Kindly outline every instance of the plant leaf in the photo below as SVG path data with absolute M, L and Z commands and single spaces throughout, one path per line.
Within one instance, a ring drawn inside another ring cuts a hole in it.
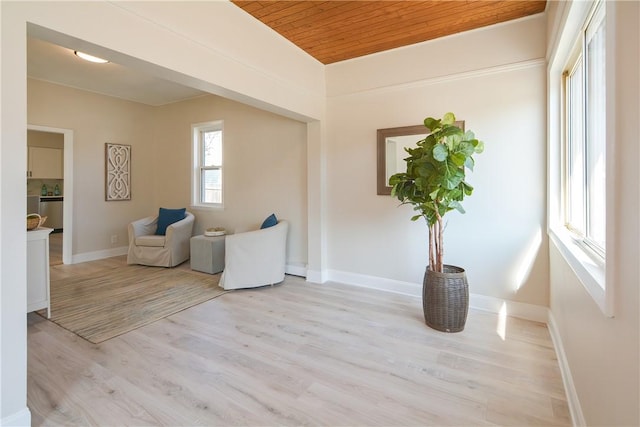
M 454 152 L 456 153 L 452 153 L 450 157 L 453 162 L 456 166 L 462 166 L 465 164 L 467 157 L 464 153 L 460 152 Z
M 475 163 L 474 159 L 470 156 L 466 158 L 465 163 L 465 167 L 472 171 L 474 171 L 473 170 Z
M 449 161 L 445 163 L 446 169 L 444 173 L 443 178 L 442 184 L 446 189 L 451 190 L 457 187 L 464 179 L 465 175 L 464 170 L 459 168 L 452 162 Z
M 462 206 L 458 201 L 454 201 L 448 206 L 451 208 L 453 208 L 457 210 L 461 213 L 463 214 L 466 212 Z
M 474 152 L 474 145 L 469 141 L 462 141 L 458 144 L 457 149 L 457 151 L 459 151 L 463 153 L 467 156 L 471 156 Z
M 474 188 L 472 186 L 465 182 L 462 182 L 462 185 L 464 193 L 466 196 L 470 196 L 472 193 Z
M 438 161 L 440 162 L 444 162 L 447 158 L 449 151 L 446 145 L 442 144 L 436 144 L 433 149 L 432 154 L 433 152 L 433 158 Z
M 452 125 L 455 121 L 455 116 L 452 112 L 448 112 L 444 114 L 442 121 L 443 124 Z
M 462 140 L 463 138 L 463 132 L 459 128 L 455 126 L 445 125 L 442 130 L 439 134 L 441 137 L 445 137 L 454 138 L 458 141 Z
M 431 132 L 435 132 L 436 130 L 440 128 L 440 120 L 435 119 L 431 117 L 428 117 L 424 119 L 424 126 L 430 130 Z

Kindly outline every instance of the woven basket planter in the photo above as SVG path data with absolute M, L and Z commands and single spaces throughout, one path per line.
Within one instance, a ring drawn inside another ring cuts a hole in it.
M 432 271 L 427 267 L 424 277 L 423 286 L 423 308 L 426 324 L 432 328 L 444 332 L 459 332 L 463 330 L 465 325 L 468 311 L 469 292 L 465 269 L 445 264 L 443 273 Z

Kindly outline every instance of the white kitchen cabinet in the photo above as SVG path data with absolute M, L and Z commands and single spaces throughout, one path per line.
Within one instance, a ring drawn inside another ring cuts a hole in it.
M 27 232 L 27 313 L 38 310 L 47 309 L 47 317 L 50 318 L 50 284 L 49 261 L 49 235 L 54 229 L 41 227 Z
M 28 178 L 53 179 L 63 179 L 63 150 L 55 148 L 35 147 L 28 147 Z

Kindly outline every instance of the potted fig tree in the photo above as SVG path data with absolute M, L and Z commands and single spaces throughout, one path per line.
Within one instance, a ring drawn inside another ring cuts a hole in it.
M 406 171 L 392 175 L 388 183 L 392 187 L 391 196 L 397 198 L 403 204 L 411 204 L 416 214 L 411 218 L 413 222 L 423 217 L 428 225 L 429 235 L 429 257 L 423 281 L 423 309 L 426 323 L 432 328 L 447 332 L 455 332 L 462 331 L 466 322 L 469 295 L 466 274 L 464 268 L 444 264 L 444 218 L 447 213 L 453 210 L 465 213 L 461 203 L 465 196 L 472 195 L 473 187 L 465 181 L 466 171 L 473 170 L 474 164 L 473 154 L 483 152 L 484 144 L 476 138 L 472 131 L 465 131 L 457 124 L 454 113 L 446 113 L 441 120 L 429 117 L 424 120 L 424 125 L 429 133 L 412 148 L 404 148 L 410 156 L 404 159 L 406 163 Z

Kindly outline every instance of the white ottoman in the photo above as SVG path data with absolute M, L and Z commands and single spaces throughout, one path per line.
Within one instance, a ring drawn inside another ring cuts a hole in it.
M 208 237 L 203 235 L 200 235 L 190 238 L 190 269 L 213 274 L 221 272 L 224 268 L 225 260 L 225 236 Z

